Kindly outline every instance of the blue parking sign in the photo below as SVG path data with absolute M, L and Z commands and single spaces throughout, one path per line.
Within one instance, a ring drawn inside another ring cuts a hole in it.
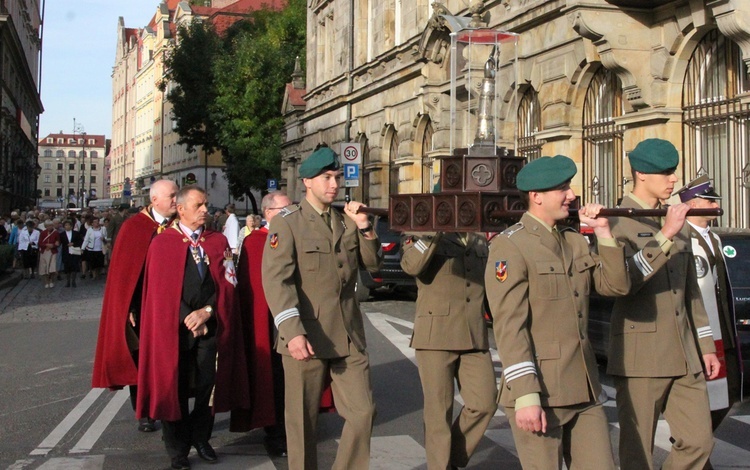
M 345 187 L 359 187 L 359 164 L 344 164 L 343 168 Z
M 276 179 L 267 179 L 267 189 L 270 191 L 279 189 L 278 188 L 278 180 Z

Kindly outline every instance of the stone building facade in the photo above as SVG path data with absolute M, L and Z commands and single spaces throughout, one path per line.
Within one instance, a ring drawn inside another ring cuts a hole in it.
M 287 87 L 297 98 L 284 100 L 286 121 L 281 184 L 297 200 L 304 189 L 296 177 L 299 164 L 320 143 L 360 142 L 363 149 L 363 175 L 354 196 L 376 207 L 387 207 L 389 193 L 431 192 L 440 170 L 439 157 L 450 154 L 450 34 L 468 25 L 518 33 L 518 61 L 514 68 L 510 55 L 504 55 L 498 73 L 499 133 L 501 145 L 532 159 L 542 155 L 566 154 L 580 166 L 572 185 L 584 202 L 598 202 L 610 206 L 633 189 L 627 153 L 644 138 L 659 137 L 672 141 L 685 157 L 677 172 L 682 183 L 706 171 L 714 180 L 725 210 L 721 225 L 750 228 L 750 2 L 739 0 L 595 0 L 584 2 L 569 0 L 492 0 L 468 2 L 453 0 L 430 4 L 427 0 L 316 0 L 309 2 L 307 59 L 305 83 Z M 459 76 L 457 121 L 476 111 L 464 106 L 477 91 L 467 90 L 465 76 Z M 469 141 L 468 136 L 458 134 L 459 147 Z
M 41 16 L 39 0 L 0 0 L 0 213 L 6 213 L 13 209 L 34 206 L 37 194 L 36 181 L 39 168 L 37 161 L 37 144 L 39 115 L 44 111 L 39 93 L 39 68 L 42 43 L 40 34 Z
M 260 0 L 219 0 L 193 5 L 184 0 L 166 0 L 159 3 L 150 22 L 145 27 L 127 28 L 122 17 L 118 21 L 117 45 L 112 77 L 113 94 L 112 113 L 112 140 L 110 180 L 111 197 L 139 205 L 147 205 L 150 183 L 157 179 L 171 179 L 179 185 L 196 183 L 206 188 L 212 205 L 222 207 L 231 200 L 225 173 L 225 165 L 219 152 L 207 153 L 201 147 L 189 152 L 185 145 L 179 144 L 171 105 L 166 97 L 176 84 L 165 80 L 165 55 L 176 45 L 178 25 L 195 21 L 212 21 L 219 33 L 250 12 L 268 2 Z
M 105 158 L 107 150 L 107 141 L 104 135 L 68 134 L 62 132 L 50 134 L 39 140 L 39 162 L 40 168 L 37 186 L 41 193 L 39 198 L 40 208 L 62 208 L 72 204 L 76 207 L 81 207 L 92 200 L 107 198 L 106 183 L 107 176 Z

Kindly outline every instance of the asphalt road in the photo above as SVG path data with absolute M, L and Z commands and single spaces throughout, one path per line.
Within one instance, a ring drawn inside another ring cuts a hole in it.
M 0 292 L 0 468 L 57 470 L 98 469 L 136 470 L 169 468 L 160 433 L 138 433 L 127 391 L 113 392 L 89 388 L 104 281 L 80 281 L 77 289 L 66 288 L 59 282 L 51 289 L 44 289 L 39 280 L 26 280 L 12 289 Z M 377 470 L 426 469 L 421 414 L 422 393 L 413 354 L 408 345 L 414 313 L 413 297 L 404 293 L 378 297 L 362 305 L 365 315 L 375 401 L 379 410 L 373 435 L 371 468 Z M 210 469 L 238 469 L 287 470 L 285 458 L 269 458 L 263 447 L 262 430 L 239 434 L 228 432 L 228 415 L 218 415 L 212 440 L 221 460 Z M 716 469 L 750 468 L 750 406 L 744 403 L 736 406 L 716 434 L 716 445 L 712 459 Z M 500 410 L 493 420 L 468 469 L 520 469 L 507 420 Z M 336 414 L 321 415 L 319 431 L 320 469 L 331 468 L 343 422 Z M 655 453 L 657 467 L 667 455 L 669 431 L 666 423 L 660 422 Z M 616 451 L 618 431 L 614 400 L 605 403 L 605 410 L 610 420 L 613 447 Z M 194 469 L 210 468 L 192 453 L 190 457 Z M 610 396 L 614 395 L 609 378 L 602 373 L 602 380 Z M 501 369 L 495 355 L 498 377 Z

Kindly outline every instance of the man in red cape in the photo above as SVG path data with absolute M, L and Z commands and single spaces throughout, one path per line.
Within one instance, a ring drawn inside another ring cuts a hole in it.
M 262 286 L 262 258 L 269 227 L 273 218 L 281 209 L 293 203 L 288 196 L 279 190 L 265 195 L 261 202 L 261 211 L 268 225 L 254 230 L 243 239 L 237 274 L 245 349 L 248 360 L 252 409 L 234 410 L 231 415 L 230 432 L 244 432 L 264 426 L 266 447 L 269 453 L 276 456 L 286 456 L 286 438 L 284 418 L 284 379 L 281 357 L 274 349 L 275 328 Z M 334 412 L 333 396 L 329 385 L 322 394 L 320 408 L 322 412 Z
M 172 461 L 172 468 L 181 469 L 191 468 L 187 456 L 191 446 L 195 447 L 200 458 L 210 462 L 218 460 L 208 441 L 212 431 L 214 413 L 249 407 L 249 390 L 238 305 L 235 289 L 236 281 L 231 249 L 222 233 L 202 229 L 209 218 L 205 191 L 196 186 L 186 186 L 177 193 L 178 220 L 152 241 L 147 256 L 144 280 L 138 377 L 139 387 L 136 412 L 138 417 L 149 416 L 161 420 L 165 445 Z M 196 397 L 192 412 L 187 408 L 190 396 Z
M 174 182 L 167 180 L 159 180 L 152 184 L 150 190 L 151 205 L 125 221 L 119 230 L 118 241 L 113 251 L 104 296 L 91 387 L 117 389 L 129 385 L 132 406 L 135 411 L 137 391 L 137 373 L 139 322 L 144 268 L 147 251 L 153 237 L 167 226 L 176 212 L 175 197 L 178 189 Z M 139 423 L 139 430 L 145 432 L 155 431 L 155 422 L 146 415 Z

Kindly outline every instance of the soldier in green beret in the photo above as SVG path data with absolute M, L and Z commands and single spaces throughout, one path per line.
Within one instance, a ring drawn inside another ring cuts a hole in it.
M 340 175 L 338 157 L 329 147 L 320 147 L 301 164 L 299 173 L 306 188 L 305 198 L 300 204 L 286 207 L 274 218 L 264 250 L 262 264 L 264 292 L 278 331 L 275 350 L 282 355 L 285 383 L 285 397 L 288 469 L 317 469 L 317 448 L 316 435 L 318 410 L 326 378 L 331 378 L 336 409 L 346 420 L 333 469 L 365 469 L 369 468 L 371 431 L 375 414 L 363 319 L 354 293 L 360 265 L 375 272 L 382 262 L 382 252 L 379 241 L 367 214 L 358 212 L 362 204 L 353 200 L 344 207 L 345 216 L 330 207 L 338 194 Z
M 718 376 L 720 365 L 716 355 L 711 329 L 698 285 L 689 235 L 685 227 L 686 214 L 690 207 L 684 203 L 668 207 L 664 223 L 655 217 L 611 218 L 612 233 L 625 247 L 632 287 L 627 296 L 616 299 L 612 314 L 608 373 L 614 377 L 620 428 L 619 451 L 621 469 L 652 469 L 652 454 L 657 421 L 662 413 L 669 424 L 673 442 L 672 451 L 663 465 L 665 469 L 702 469 L 709 458 L 713 445 L 709 407 L 703 365 L 709 379 Z M 678 152 L 670 142 L 660 139 L 647 139 L 637 145 L 629 154 L 634 184 L 633 191 L 622 200 L 621 208 L 656 209 L 671 196 L 678 179 L 675 172 L 679 162 Z
M 599 293 L 609 296 L 626 295 L 630 288 L 623 245 L 616 242 L 610 231 L 608 219 L 596 217 L 602 206 L 589 203 L 579 210 L 580 221 L 594 229 L 599 253 L 592 253 L 585 238 L 574 230 L 560 226 L 558 222 L 568 217 L 570 204 L 576 199 L 569 183 L 577 170 L 575 163 L 567 157 L 559 155 L 554 157 L 542 157 L 528 163 L 517 175 L 517 186 L 529 208 L 519 222 L 492 240 L 485 276 L 486 291 L 493 318 L 493 328 L 503 369 L 498 401 L 505 408 L 523 468 L 561 469 L 564 457 L 567 468 L 615 469 L 607 421 L 599 398 L 601 390 L 595 356 L 588 335 L 589 294 L 593 285 Z

